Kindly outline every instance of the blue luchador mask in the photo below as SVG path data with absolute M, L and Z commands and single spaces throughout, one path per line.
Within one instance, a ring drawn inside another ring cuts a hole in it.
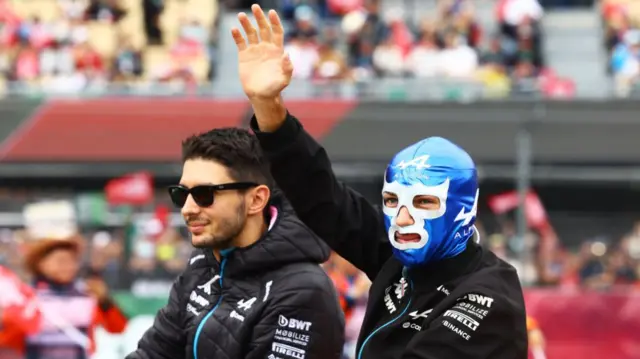
M 479 190 L 475 165 L 468 153 L 450 141 L 440 137 L 430 137 L 408 147 L 397 154 L 386 168 L 383 190 L 383 209 L 388 237 L 393 247 L 394 254 L 405 266 L 413 267 L 455 256 L 465 250 L 468 240 L 474 235 Z

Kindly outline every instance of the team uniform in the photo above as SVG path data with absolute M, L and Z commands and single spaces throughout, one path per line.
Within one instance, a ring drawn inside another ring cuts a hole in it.
M 330 250 L 296 216 L 283 197 L 273 192 L 271 201 L 269 231 L 252 246 L 223 251 L 220 263 L 214 256 L 212 250 L 196 250 L 190 260 L 188 268 L 174 283 L 168 304 L 157 314 L 154 324 L 143 336 L 136 351 L 130 354 L 126 359 L 215 359 L 219 358 L 250 359 L 294 358 L 303 359 L 339 359 L 344 341 L 344 317 L 330 280 L 319 264 L 329 259 Z
M 383 191 L 397 195 L 397 205 L 388 207 L 384 202 L 382 215 L 363 197 L 335 179 L 326 151 L 306 132 L 295 118 L 289 115 L 283 125 L 273 133 L 261 133 L 254 118 L 250 124 L 272 164 L 272 174 L 302 220 L 340 255 L 365 272 L 373 282 L 363 325 L 357 345 L 357 359 L 441 359 L 462 358 L 523 359 L 527 357 L 527 335 L 523 294 L 515 269 L 475 243 L 479 240 L 474 226 L 478 196 L 476 172 L 472 159 L 461 149 L 443 138 L 429 138 L 407 148 L 394 157 L 386 171 Z M 440 207 L 434 211 L 417 208 L 413 199 L 423 194 L 439 198 Z M 407 208 L 414 223 L 403 227 L 396 221 L 401 208 Z M 394 238 L 396 233 L 419 234 L 419 241 L 401 243 Z

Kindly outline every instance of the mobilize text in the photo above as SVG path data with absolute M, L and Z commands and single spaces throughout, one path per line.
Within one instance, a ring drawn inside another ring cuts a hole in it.
M 276 329 L 275 338 L 277 340 L 304 346 L 307 346 L 310 340 L 310 336 L 306 334 L 302 334 L 292 331 L 284 329 Z
M 280 315 L 278 320 L 278 324 L 283 327 L 288 327 L 286 328 L 301 330 L 305 331 L 309 331 L 312 324 L 311 322 L 305 321 L 300 320 L 292 318 L 287 318 L 282 315 Z

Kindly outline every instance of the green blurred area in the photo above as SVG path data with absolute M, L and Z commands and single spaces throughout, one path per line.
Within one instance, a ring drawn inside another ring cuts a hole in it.
M 157 297 L 138 297 L 127 291 L 119 291 L 113 293 L 114 299 L 122 311 L 130 318 L 135 317 L 133 316 L 148 315 L 155 316 L 158 310 L 164 306 L 167 302 L 169 296 Z

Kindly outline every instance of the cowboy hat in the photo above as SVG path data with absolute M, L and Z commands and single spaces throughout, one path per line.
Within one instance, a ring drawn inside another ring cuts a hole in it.
M 24 259 L 25 268 L 31 273 L 34 274 L 38 274 L 38 265 L 45 257 L 53 251 L 59 249 L 67 249 L 72 251 L 79 255 L 81 250 L 81 239 L 75 236 L 62 239 L 47 238 L 45 239 L 34 240 L 30 243 L 26 244 Z

